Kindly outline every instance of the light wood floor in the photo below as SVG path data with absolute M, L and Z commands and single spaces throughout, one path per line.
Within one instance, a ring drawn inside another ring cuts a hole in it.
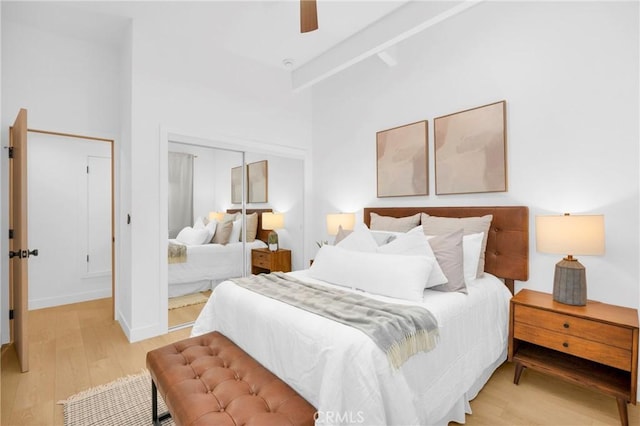
M 13 348 L 2 352 L 1 422 L 2 426 L 39 425 L 63 425 L 62 406 L 55 403 L 87 388 L 103 384 L 125 375 L 139 373 L 145 366 L 145 352 L 189 336 L 190 327 L 162 336 L 131 344 L 127 341 L 118 324 L 111 320 L 111 303 L 109 298 L 95 301 L 39 310 L 30 312 L 31 369 L 28 373 L 20 374 Z M 539 374 L 526 369 L 518 386 L 512 384 L 513 366 L 507 363 L 499 368 L 471 405 L 474 414 L 466 416 L 466 425 L 581 425 L 620 425 L 615 399 Z M 631 425 L 640 425 L 640 406 L 629 405 L 629 421 Z

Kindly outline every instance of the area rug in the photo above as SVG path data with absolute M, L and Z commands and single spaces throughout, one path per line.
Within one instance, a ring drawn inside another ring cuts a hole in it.
M 151 380 L 149 372 L 145 370 L 141 374 L 124 377 L 110 383 L 86 390 L 74 395 L 58 403 L 63 405 L 64 419 L 64 426 L 84 426 L 95 425 L 111 426 L 116 425 L 139 426 L 148 426 L 152 424 L 151 409 L 152 405 L 151 398 Z M 160 396 L 158 402 L 158 413 L 165 413 L 167 408 Z M 162 422 L 162 426 L 175 425 L 170 418 Z
M 187 306 L 204 303 L 208 300 L 208 295 L 199 292 L 197 293 L 189 294 L 181 296 L 173 297 L 168 299 L 168 308 L 169 310 Z

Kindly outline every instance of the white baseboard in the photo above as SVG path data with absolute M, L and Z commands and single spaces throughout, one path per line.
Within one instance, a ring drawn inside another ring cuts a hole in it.
M 87 301 L 104 298 L 111 297 L 111 288 L 103 289 L 80 293 L 76 293 L 47 298 L 33 299 L 29 300 L 28 309 L 31 310 L 39 309 Z

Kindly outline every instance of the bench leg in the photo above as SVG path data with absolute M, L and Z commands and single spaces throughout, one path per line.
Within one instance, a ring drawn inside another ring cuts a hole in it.
M 155 426 L 161 426 L 161 422 L 171 417 L 170 411 L 168 411 L 158 416 L 158 399 L 157 401 L 158 395 L 157 388 L 152 378 L 152 424 Z

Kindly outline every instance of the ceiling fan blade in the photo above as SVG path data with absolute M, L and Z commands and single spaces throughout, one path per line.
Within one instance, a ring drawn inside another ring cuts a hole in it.
M 317 8 L 316 0 L 300 0 L 300 27 L 301 33 L 311 32 L 318 29 Z

